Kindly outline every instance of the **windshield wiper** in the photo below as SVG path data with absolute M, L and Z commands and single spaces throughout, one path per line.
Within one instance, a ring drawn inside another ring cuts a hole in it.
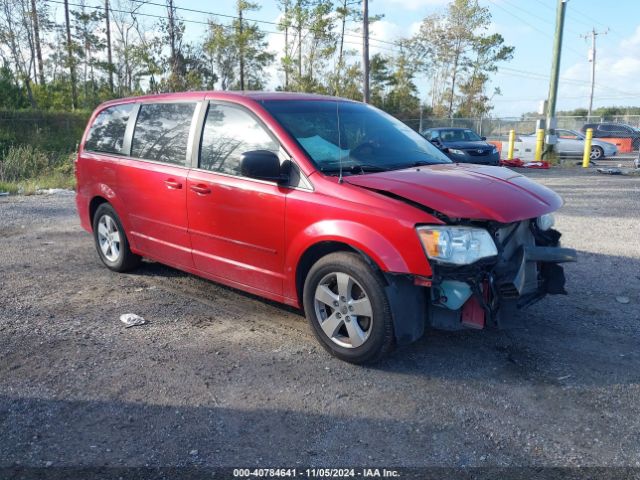
M 351 172 L 355 173 L 359 169 L 361 174 L 369 172 L 382 172 L 387 171 L 391 169 L 391 167 L 386 167 L 378 165 L 368 164 L 357 164 L 359 165 L 354 165 L 350 167 Z
M 446 162 L 432 161 L 427 161 L 421 160 L 423 161 L 416 161 L 412 163 L 404 165 L 403 166 L 399 168 L 403 169 L 423 166 L 427 166 L 445 163 Z
M 342 172 L 349 175 L 358 174 L 381 172 L 390 170 L 393 168 L 378 165 L 368 164 L 358 164 L 354 165 L 342 166 Z M 334 174 L 340 172 L 340 167 L 333 165 L 330 167 L 321 167 L 320 171 L 327 174 Z

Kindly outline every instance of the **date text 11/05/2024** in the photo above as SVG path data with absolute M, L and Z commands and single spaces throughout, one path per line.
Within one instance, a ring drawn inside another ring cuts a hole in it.
M 382 468 L 310 468 L 305 469 L 287 468 L 275 468 L 261 469 L 263 468 L 245 469 L 233 469 L 233 477 L 236 478 L 355 478 L 359 477 L 364 478 L 399 478 L 400 474 L 397 470 Z

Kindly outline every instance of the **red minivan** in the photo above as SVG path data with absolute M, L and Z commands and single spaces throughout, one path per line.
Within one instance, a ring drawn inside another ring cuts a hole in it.
M 558 194 L 508 169 L 453 163 L 427 140 L 396 119 L 369 105 L 333 97 L 288 93 L 192 92 L 125 99 L 102 104 L 92 115 L 80 146 L 76 167 L 77 206 L 82 226 L 93 234 L 99 257 L 108 268 L 122 273 L 136 267 L 143 257 L 270 299 L 303 309 L 317 339 L 328 351 L 344 360 L 360 363 L 376 360 L 396 346 L 419 339 L 427 326 L 449 330 L 504 325 L 518 317 L 517 311 L 548 295 L 565 293 L 562 263 L 575 260 L 575 251 L 559 246 L 560 233 L 553 229 L 553 212 L 563 204 Z

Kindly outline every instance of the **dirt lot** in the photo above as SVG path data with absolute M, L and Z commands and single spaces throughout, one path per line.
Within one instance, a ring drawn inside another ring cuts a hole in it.
M 153 263 L 127 275 L 111 273 L 100 264 L 90 236 L 79 228 L 72 195 L 0 198 L 0 466 L 334 466 L 357 465 L 400 466 L 496 466 L 507 465 L 568 466 L 640 466 L 640 179 L 561 170 L 529 174 L 559 192 L 567 202 L 556 219 L 565 245 L 579 249 L 579 263 L 567 267 L 569 296 L 549 297 L 522 314 L 523 328 L 509 331 L 430 332 L 419 342 L 400 349 L 376 368 L 352 366 L 329 357 L 315 341 L 300 313 Z M 125 329 L 118 316 L 131 311 L 148 318 L 148 325 Z M 615 300 L 627 296 L 629 304 Z

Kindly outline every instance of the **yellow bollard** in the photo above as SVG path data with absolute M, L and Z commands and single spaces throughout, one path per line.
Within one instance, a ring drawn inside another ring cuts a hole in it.
M 588 168 L 590 163 L 590 159 L 593 129 L 589 127 L 586 131 L 585 143 L 584 148 L 582 168 Z
M 534 160 L 537 161 L 541 161 L 542 157 L 542 153 L 544 141 L 544 137 L 545 131 L 544 129 L 537 129 L 536 142 L 535 156 Z
M 508 150 L 507 159 L 512 161 L 514 152 L 515 136 L 515 131 L 516 130 L 512 129 L 509 131 Z

